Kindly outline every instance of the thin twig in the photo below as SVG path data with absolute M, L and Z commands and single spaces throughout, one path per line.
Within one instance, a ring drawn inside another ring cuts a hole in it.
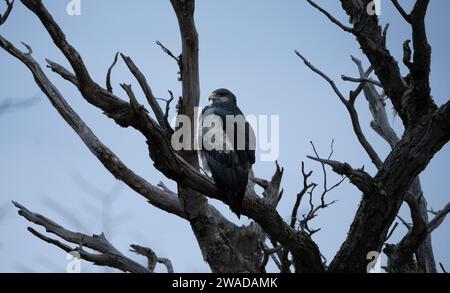
M 295 49 L 295 54 L 302 59 L 306 66 L 309 68 L 328 82 L 336 94 L 337 95 L 345 106 L 348 102 L 344 97 L 337 87 L 334 81 L 324 73 L 313 65 L 301 54 L 296 50 Z
M 327 81 L 346 108 L 350 116 L 353 128 L 358 140 L 368 155 L 375 166 L 380 169 L 382 165 L 382 161 L 374 149 L 365 136 L 362 130 L 359 120 L 358 114 L 355 108 L 354 103 L 357 94 L 351 93 L 348 101 L 340 91 L 333 80 L 328 76 L 309 62 L 308 60 L 297 51 L 295 51 L 296 55 L 301 58 L 307 67 Z
M 297 195 L 296 201 L 293 208 L 291 215 L 291 224 L 290 222 L 291 227 L 295 228 L 295 225 L 297 221 L 298 211 L 301 201 L 303 197 L 309 189 L 316 185 L 317 184 L 313 183 L 308 184 L 308 178 L 312 175 L 312 171 L 311 171 L 307 173 L 305 171 L 305 165 L 303 161 L 302 160 L 301 166 L 301 170 L 303 177 L 303 188 Z
M 386 237 L 385 242 L 388 241 L 393 234 L 397 227 L 398 227 L 399 223 L 397 221 L 392 228 L 391 230 Z
M 334 17 L 327 11 L 311 0 L 307 0 L 308 3 L 315 8 L 325 15 L 329 20 L 337 25 L 346 32 L 352 33 L 355 31 L 351 28 L 346 26 L 339 21 Z
M 108 92 L 113 93 L 113 89 L 111 83 L 111 76 L 112 70 L 116 63 L 117 63 L 118 59 L 119 52 L 116 52 L 113 62 L 109 68 L 107 72 L 106 80 L 106 84 L 107 90 Z
M 261 246 L 264 252 L 264 256 L 260 266 L 260 271 L 261 273 L 265 273 L 266 272 L 265 268 L 267 265 L 269 258 L 272 254 L 276 253 L 282 249 L 282 246 L 280 245 L 276 247 L 272 248 L 268 248 L 264 243 L 261 243 Z
M 391 0 L 391 1 L 395 7 L 404 19 L 409 23 L 411 22 L 411 16 L 407 13 L 406 12 L 403 8 L 399 3 L 398 0 Z
M 379 81 L 371 79 L 372 78 L 355 78 L 343 75 L 341 75 L 342 80 L 347 81 L 359 83 L 371 83 L 379 87 L 382 87 L 381 83 Z
M 166 47 L 159 41 L 156 41 L 156 43 L 159 47 L 160 46 L 164 53 L 165 53 L 176 61 L 177 64 L 179 69 L 178 76 L 179 74 L 178 81 L 182 81 L 182 72 L 183 66 L 181 58 L 181 53 L 178 57 L 176 56 Z
M 175 56 L 172 52 L 159 41 L 156 41 L 156 44 L 161 47 L 161 48 L 163 51 L 164 52 L 172 58 L 177 62 L 178 65 L 180 61 L 180 58 Z

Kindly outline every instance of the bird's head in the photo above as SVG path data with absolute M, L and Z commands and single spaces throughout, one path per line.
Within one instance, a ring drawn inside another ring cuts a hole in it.
M 236 97 L 232 92 L 227 89 L 223 88 L 219 89 L 218 89 L 212 92 L 208 99 L 209 100 L 213 102 L 211 103 L 226 103 L 226 102 L 235 104 L 236 106 Z

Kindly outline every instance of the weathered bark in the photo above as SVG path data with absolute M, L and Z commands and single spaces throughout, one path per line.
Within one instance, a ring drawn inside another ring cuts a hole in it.
M 438 110 L 431 97 L 420 90 L 414 84 L 411 90 L 401 76 L 397 63 L 386 48 L 386 40 L 378 24 L 377 16 L 369 16 L 363 12 L 370 1 L 341 1 L 343 7 L 352 20 L 354 33 L 363 51 L 371 63 L 386 93 L 390 97 L 393 104 L 402 119 L 406 129 L 404 136 L 393 149 L 384 162 L 380 170 L 375 177 L 382 190 L 381 194 L 364 194 L 348 236 L 328 269 L 333 272 L 346 271 L 364 272 L 366 255 L 370 251 L 380 251 L 389 227 L 399 210 L 405 193 L 418 175 L 423 170 L 434 155 L 449 139 L 448 105 L 444 105 Z M 426 4 L 423 10 L 420 14 L 424 19 L 426 12 Z M 445 125 L 437 125 L 436 120 L 440 120 Z M 416 63 L 423 62 L 416 59 Z M 422 86 L 426 81 L 422 80 Z
M 349 231 L 348 236 L 330 265 L 328 271 L 333 272 L 366 272 L 366 256 L 369 251 L 380 251 L 386 237 L 389 227 L 395 218 L 402 203 L 404 195 L 414 180 L 426 166 L 432 158 L 450 138 L 450 103 L 448 102 L 432 115 L 421 121 L 412 129 L 406 132 L 403 137 L 386 159 L 381 169 L 374 178 L 381 188 L 379 193 L 369 194 L 364 194 L 354 220 Z
M 385 107 L 384 97 L 378 93 L 373 83 L 365 83 L 363 92 L 365 97 L 368 102 L 370 111 L 372 115 L 373 119 L 370 124 L 373 130 L 378 134 L 390 145 L 392 150 L 400 140 L 391 125 L 388 118 Z M 428 233 L 425 239 L 415 252 L 419 269 L 420 271 L 430 273 L 436 273 L 436 268 L 431 239 L 431 234 Z M 418 207 L 420 215 L 424 222 L 428 224 L 428 213 L 427 204 L 421 185 L 419 175 L 408 190 L 418 201 Z M 361 78 L 367 78 L 368 74 L 363 69 L 361 61 L 353 57 L 352 60 L 356 63 Z
M 240 249 L 239 245 L 240 241 L 258 245 L 258 239 L 249 237 L 243 241 L 238 228 L 231 229 L 223 226 L 224 219 L 216 213 L 209 213 L 207 197 L 183 184 L 178 184 L 178 192 L 179 198 L 201 250 L 204 258 L 213 272 L 257 272 L 260 259 L 256 258 L 245 258 L 245 254 Z M 177 16 L 181 37 L 182 48 L 181 61 L 182 102 L 178 113 L 187 116 L 193 122 L 197 120 L 195 109 L 199 107 L 200 93 L 199 64 L 199 53 L 198 34 L 194 22 L 195 0 L 170 0 Z M 192 144 L 189 149 L 180 152 L 181 157 L 194 168 L 198 170 L 199 165 L 197 152 L 193 147 L 196 136 L 196 123 L 191 123 L 191 135 L 190 140 Z M 258 253 L 259 246 L 255 246 L 251 253 Z
M 342 7 L 349 16 L 353 25 L 353 32 L 362 50 L 369 60 L 374 69 L 377 76 L 380 81 L 387 96 L 389 96 L 396 111 L 402 119 L 406 129 L 412 126 L 424 116 L 430 115 L 430 111 L 436 110 L 436 106 L 433 101 L 430 95 L 418 90 L 418 84 L 408 85 L 401 75 L 399 67 L 397 62 L 386 47 L 386 40 L 383 34 L 376 15 L 369 16 L 366 10 L 371 1 L 369 0 L 341 0 Z M 424 9 L 425 10 L 417 13 L 417 20 L 422 22 L 426 12 L 426 6 L 419 5 L 418 9 Z M 418 52 L 414 58 L 417 63 L 427 62 L 427 57 Z M 423 84 L 428 80 L 423 77 L 424 72 L 420 72 L 422 81 L 417 80 L 417 84 L 421 82 L 420 89 L 427 86 Z M 414 38 L 415 44 L 421 41 L 426 43 L 426 39 L 422 40 L 418 37 Z M 420 23 L 419 26 L 419 34 L 424 36 L 424 31 Z M 415 3 L 425 2 L 420 0 Z M 425 60 L 421 61 L 422 56 Z M 423 44 L 416 46 L 424 46 Z M 424 68 L 425 72 L 428 70 Z
M 388 257 L 388 272 L 393 272 L 397 273 L 402 272 L 409 272 L 413 271 L 413 267 L 416 267 L 414 271 L 419 271 L 419 270 L 413 259 L 414 252 L 416 251 L 418 244 L 422 242 L 426 237 L 427 233 L 427 222 L 424 221 L 419 211 L 418 207 L 419 203 L 416 197 L 412 193 L 407 193 L 404 200 L 406 201 L 411 211 L 412 227 L 397 245 L 392 245 L 386 244 L 386 248 L 383 250 Z
M 68 230 L 51 220 L 39 214 L 30 211 L 18 203 L 12 202 L 18 209 L 18 213 L 29 221 L 45 228 L 47 232 L 55 235 L 70 243 L 77 245 L 79 247 L 73 248 L 55 239 L 50 238 L 28 226 L 28 231 L 45 242 L 52 244 L 69 253 L 77 252 L 79 257 L 100 266 L 106 266 L 116 268 L 124 272 L 141 273 L 149 273 L 153 272 L 154 267 L 150 269 L 143 266 L 124 255 L 118 250 L 106 239 L 104 234 L 96 235 L 91 236 Z M 94 253 L 85 251 L 84 246 L 95 251 Z

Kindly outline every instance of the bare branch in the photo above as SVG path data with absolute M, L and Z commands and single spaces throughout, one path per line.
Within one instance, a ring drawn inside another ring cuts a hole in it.
M 395 216 L 400 220 L 407 230 L 411 230 L 412 228 L 412 224 L 408 222 L 399 215 Z
M 194 0 L 171 0 L 171 3 L 177 16 L 180 32 L 182 49 L 181 60 L 182 101 L 180 109 L 180 114 L 183 114 L 193 121 L 197 119 L 195 115 L 195 108 L 199 106 L 200 96 L 199 60 L 199 46 L 198 35 L 194 20 L 195 2 Z M 183 152 L 182 157 L 192 165 L 196 167 L 198 166 L 198 157 L 196 152 Z M 193 142 L 195 138 L 193 136 L 195 132 L 194 125 L 191 125 L 192 133 L 191 141 Z
M 170 126 L 170 124 L 168 120 L 169 118 L 170 105 L 173 100 L 174 100 L 174 96 L 172 92 L 173 91 L 168 90 L 170 97 L 168 100 L 165 100 L 166 104 L 165 112 L 164 116 L 165 124 L 169 126 Z
M 270 183 L 265 179 L 259 178 L 252 176 L 249 179 L 251 180 L 259 186 L 264 189 L 268 188 L 268 187 Z
M 372 84 L 365 83 L 363 89 L 365 97 L 369 104 L 369 108 L 371 112 L 373 119 L 371 126 L 381 137 L 387 141 L 392 149 L 399 142 L 399 138 L 391 126 L 385 109 L 385 104 L 382 95 L 380 95 Z M 352 57 L 353 62 L 357 65 L 359 73 L 361 78 L 367 78 L 368 76 L 367 71 L 364 70 L 361 61 L 353 56 Z
M 349 102 L 350 104 L 354 104 L 356 100 L 359 95 L 363 90 L 367 83 L 365 82 L 363 82 L 359 84 L 359 85 L 355 90 L 351 91 L 350 90 L 349 98 Z M 372 66 L 369 66 L 369 67 L 363 76 L 368 78 L 373 71 L 374 70 Z M 354 58 L 352 55 L 352 59 Z
M 163 51 L 164 52 L 172 58 L 179 64 L 181 61 L 181 59 L 180 58 L 175 56 L 172 52 L 159 41 L 156 41 L 156 44 L 161 47 L 161 48 Z
M 357 95 L 355 92 L 350 93 L 350 100 L 345 99 L 343 95 L 339 90 L 333 80 L 320 70 L 314 66 L 304 57 L 297 51 L 294 52 L 302 59 L 306 66 L 316 73 L 329 83 L 334 91 L 346 108 L 350 116 L 353 128 L 358 140 L 363 147 L 370 158 L 376 167 L 380 168 L 382 164 L 382 161 L 372 146 L 368 141 L 362 131 L 359 120 L 357 112 L 354 106 L 355 99 Z M 364 87 L 360 85 L 356 91 L 361 91 Z
M 139 69 L 134 63 L 130 57 L 121 54 L 122 59 L 123 59 L 131 72 L 139 83 L 146 97 L 148 102 L 152 109 L 160 126 L 166 131 L 172 133 L 173 131 L 166 121 L 165 116 L 152 91 L 145 77 Z
M 275 253 L 276 253 L 282 249 L 282 247 L 281 245 L 273 248 L 267 248 L 262 242 L 262 247 L 264 252 L 264 256 L 260 266 L 260 272 L 262 273 L 266 273 L 265 267 L 266 267 L 270 256 L 271 256 Z
M 325 207 L 329 206 L 325 204 L 325 198 L 326 194 L 336 188 L 341 184 L 342 184 L 345 179 L 345 177 L 344 177 L 339 181 L 329 188 L 327 184 L 327 178 L 328 178 L 325 166 L 325 163 L 321 163 L 322 167 L 323 175 L 323 189 L 322 193 L 320 197 L 321 201 L 321 207 Z M 331 143 L 330 150 L 330 152 L 327 159 L 330 160 L 333 155 L 334 151 L 334 138 Z M 321 158 L 320 157 L 313 142 L 311 140 L 310 143 L 312 147 L 317 159 Z
M 301 58 L 307 67 L 320 76 L 329 83 L 333 90 L 345 106 L 348 102 L 344 97 L 337 87 L 334 81 L 324 73 L 313 65 L 302 55 L 296 50 L 295 51 L 296 55 Z
M 316 182 L 308 184 L 307 180 L 311 176 L 312 172 L 306 173 L 304 169 L 304 162 L 302 162 L 303 188 L 301 192 L 297 195 L 297 199 L 294 206 L 291 217 L 291 227 L 295 227 L 297 220 L 297 215 L 299 206 L 304 195 L 308 193 L 309 199 L 309 204 L 310 208 L 307 214 L 302 215 L 303 219 L 299 221 L 299 230 L 307 233 L 311 236 L 315 233 L 321 230 L 321 228 L 315 229 L 311 229 L 308 224 L 308 223 L 318 215 L 319 210 L 324 209 L 332 205 L 338 201 L 335 200 L 327 203 L 325 200 L 325 196 L 331 191 L 338 187 L 345 180 L 345 176 L 331 187 L 327 187 L 327 174 L 324 163 L 322 163 L 323 177 L 323 188 L 322 192 L 320 196 L 320 203 L 317 207 L 313 203 L 313 193 L 317 186 Z M 330 153 L 328 156 L 328 160 L 332 157 L 334 150 L 334 140 L 332 140 Z M 319 158 L 317 151 L 313 143 L 311 142 L 312 146 L 317 158 Z
M 373 118 L 370 124 L 373 130 L 389 143 L 389 144 L 393 150 L 400 140 L 396 133 L 393 129 L 391 125 L 385 109 L 386 105 L 384 100 L 385 96 L 384 93 L 378 93 L 378 92 L 373 84 L 367 83 L 364 87 L 364 95 L 369 104 L 369 108 Z M 430 273 L 436 272 L 434 258 L 431 243 L 431 239 L 429 235 L 425 239 L 415 252 L 418 266 L 422 271 Z M 421 215 L 425 222 L 428 222 L 428 217 L 426 213 L 426 201 L 424 197 L 419 195 L 423 193 L 422 191 L 419 177 L 417 177 L 411 185 L 408 191 L 420 199 L 419 207 Z M 354 61 L 358 68 L 359 73 L 361 77 L 367 77 L 368 75 L 364 71 L 361 61 L 352 56 L 352 60 Z M 408 61 L 409 61 L 411 57 L 407 57 Z M 404 220 L 401 221 L 405 224 Z
M 71 65 L 74 71 L 75 75 L 71 74 L 68 70 L 63 70 L 63 77 L 75 84 L 86 101 L 98 108 L 102 109 L 107 116 L 113 119 L 118 124 L 123 127 L 127 127 L 131 126 L 142 132 L 144 131 L 140 127 L 140 121 L 136 121 L 136 118 L 129 104 L 106 90 L 93 81 L 80 55 L 72 45 L 67 40 L 61 29 L 46 9 L 41 1 L 21 0 L 24 5 L 37 15 L 56 45 L 64 55 Z M 62 67 L 57 68 L 62 70 Z
M 111 83 L 111 76 L 112 70 L 116 64 L 118 60 L 118 58 L 119 52 L 116 52 L 113 62 L 109 68 L 107 72 L 106 80 L 106 84 L 107 90 L 108 92 L 113 93 L 113 89 Z
M 435 212 L 435 216 L 428 224 L 428 229 L 427 227 L 428 233 L 430 233 L 436 229 L 443 222 L 450 211 L 450 203 L 448 203 L 443 209 L 437 212 Z
M 409 231 L 396 246 L 387 244 L 384 250 L 383 250 L 389 258 L 389 263 L 388 267 L 390 272 L 404 272 L 407 263 L 411 263 L 412 257 L 417 248 L 427 235 L 427 226 L 420 213 L 419 206 L 419 200 L 410 193 L 408 192 L 405 196 L 405 200 L 410 208 L 413 225 Z
M 32 55 L 33 51 L 32 47 L 29 45 L 23 42 L 20 43 L 27 49 L 27 52 L 24 52 L 25 55 Z
M 353 184 L 365 194 L 372 194 L 378 190 L 376 182 L 371 176 L 362 169 L 354 169 L 347 163 L 342 163 L 337 161 L 318 158 L 317 157 L 307 156 L 309 159 L 331 166 L 334 172 L 341 175 L 345 175 Z M 383 193 L 382 189 L 379 193 Z
M 308 3 L 315 8 L 325 15 L 329 20 L 338 26 L 343 30 L 350 33 L 353 33 L 354 31 L 353 29 L 344 25 L 334 17 L 327 11 L 311 0 L 307 0 Z
M 378 81 L 374 80 L 370 78 L 362 78 L 364 77 L 356 78 L 350 77 L 343 75 L 341 76 L 342 80 L 347 81 L 359 83 L 371 83 L 379 87 L 382 87 L 381 83 Z
M 365 136 L 362 130 L 359 120 L 358 114 L 355 108 L 353 103 L 349 103 L 347 107 L 351 120 L 353 128 L 358 140 L 368 155 L 372 162 L 378 169 L 381 168 L 383 162 L 380 158 L 375 150 L 369 142 Z
M 390 26 L 388 22 L 385 26 L 385 29 L 384 27 L 382 35 L 383 39 L 383 43 L 386 44 L 387 44 L 387 35 L 389 27 Z
M 31 227 L 27 228 L 30 232 L 41 239 L 58 247 L 69 253 L 70 252 L 75 251 L 79 253 L 80 257 L 97 265 L 113 267 L 125 272 L 140 273 L 151 273 L 152 271 L 142 266 L 133 260 L 125 256 L 110 243 L 107 240 L 103 234 L 90 236 L 76 232 L 73 232 L 64 228 L 51 220 L 39 214 L 33 213 L 17 202 L 12 203 L 19 209 L 18 213 L 30 222 L 45 228 L 47 232 L 54 234 L 66 241 L 79 246 L 78 248 L 73 249 L 57 240 L 52 239 L 38 232 Z M 82 248 L 86 247 L 98 252 L 98 254 L 89 253 Z
M 391 1 L 395 7 L 404 19 L 409 23 L 411 22 L 411 16 L 407 13 L 406 12 L 403 8 L 399 3 L 398 0 L 391 0 Z
M 159 47 L 160 46 L 164 53 L 165 53 L 169 56 L 175 60 L 179 68 L 179 73 L 178 71 L 179 76 L 178 80 L 181 81 L 182 81 L 182 65 L 183 67 L 182 61 L 181 59 L 182 55 L 180 55 L 177 57 L 166 47 L 159 41 L 156 41 L 156 43 Z
M 411 61 L 412 55 L 412 51 L 410 46 L 411 40 L 405 40 L 403 44 L 403 58 L 402 60 L 405 66 L 411 70 L 413 66 L 413 64 Z
M 140 115 L 139 113 L 143 111 L 145 112 L 146 111 L 143 105 L 139 104 L 133 91 L 130 84 L 121 84 L 122 89 L 125 91 L 129 98 L 131 107 L 133 110 L 135 114 L 135 115 L 139 117 Z
M 444 272 L 442 273 L 447 273 L 447 272 L 444 267 L 442 263 L 440 261 L 439 264 L 441 268 L 441 270 Z
M 13 8 L 14 2 L 14 0 L 5 0 L 5 2 L 7 6 L 7 8 L 4 14 L 0 14 L 0 25 L 4 24 L 9 16 Z
M 388 97 L 390 97 L 396 111 L 402 120 L 407 130 L 417 124 L 420 119 L 428 115 L 437 108 L 430 94 L 429 80 L 431 59 L 431 49 L 428 43 L 425 26 L 425 16 L 428 8 L 429 0 L 419 0 L 415 2 L 415 6 L 410 16 L 406 16 L 406 14 L 397 2 L 393 1 L 394 4 L 401 13 L 411 24 L 413 32 L 414 60 L 410 67 L 412 82 L 408 84 L 403 78 L 397 63 L 388 50 L 376 16 L 370 17 L 361 12 L 362 8 L 359 1 L 350 1 L 340 0 L 344 9 L 351 18 L 355 20 L 353 28 L 359 27 L 361 29 L 360 33 L 356 34 L 357 39 L 362 49 L 375 69 L 375 71 Z
M 387 95 L 391 99 L 395 109 L 408 129 L 408 117 L 403 107 L 402 102 L 404 94 L 407 88 L 402 76 L 397 62 L 386 47 L 386 44 L 383 32 L 379 25 L 377 15 L 370 16 L 364 11 L 366 8 L 361 1 L 354 1 L 340 0 L 343 8 L 352 20 L 353 25 L 353 29 L 358 31 L 356 38 L 360 45 L 362 50 L 369 60 L 374 69 L 379 81 L 380 81 Z
M 399 223 L 397 222 L 396 222 L 389 233 L 388 234 L 385 240 L 386 241 L 388 241 L 393 234 L 397 227 L 398 227 Z
M 284 171 L 284 168 L 280 167 L 278 163 L 279 162 L 275 162 L 276 168 L 275 172 L 270 181 L 266 187 L 263 192 L 263 200 L 264 200 L 270 205 L 274 207 L 276 207 L 280 200 L 282 196 L 283 192 L 283 190 L 280 191 L 280 186 Z
M 45 60 L 47 63 L 47 68 L 49 68 L 54 72 L 61 76 L 64 79 L 70 82 L 75 86 L 78 88 L 79 87 L 79 83 L 77 77 L 71 72 L 63 66 L 47 58 Z
M 283 251 L 283 248 L 281 247 L 282 248 L 275 253 L 270 255 L 275 264 L 281 272 L 282 266 L 281 261 L 280 261 L 279 257 Z M 269 248 L 264 242 L 263 244 L 266 249 L 270 249 Z M 278 246 L 273 246 L 273 248 L 277 247 Z
M 58 112 L 79 136 L 89 149 L 116 178 L 122 181 L 135 191 L 145 197 L 152 204 L 168 212 L 176 214 L 181 217 L 185 217 L 180 205 L 177 197 L 166 193 L 162 190 L 150 184 L 132 171 L 107 147 L 99 140 L 91 130 L 71 107 L 67 103 L 58 90 L 50 81 L 44 73 L 38 63 L 30 55 L 23 53 L 6 40 L 0 36 L 0 46 L 12 55 L 24 63 L 31 71 L 37 83 L 41 89 L 46 95 Z
M 410 112 L 417 116 L 424 115 L 428 115 L 430 111 L 436 110 L 437 108 L 431 96 L 431 90 L 429 81 L 431 69 L 431 47 L 428 41 L 427 36 L 425 21 L 426 14 L 428 9 L 429 0 L 417 0 L 412 11 L 410 16 L 412 29 L 412 36 L 414 52 L 413 57 L 413 64 L 410 68 L 411 76 L 411 86 L 412 90 L 411 95 L 408 96 L 408 104 L 410 104 Z
M 295 229 L 295 225 L 298 219 L 298 210 L 300 206 L 303 197 L 309 189 L 316 185 L 315 183 L 308 183 L 308 178 L 312 175 L 312 171 L 311 171 L 307 173 L 305 171 L 305 165 L 303 161 L 302 161 L 301 165 L 301 169 L 303 177 L 303 188 L 297 195 L 297 196 L 291 215 L 291 219 L 290 226 Z
M 131 245 L 131 247 L 130 251 L 134 252 L 140 255 L 147 257 L 148 261 L 148 269 L 152 271 L 154 271 L 155 267 L 156 267 L 156 263 L 160 263 L 164 265 L 167 269 L 167 273 L 174 273 L 173 267 L 171 262 L 169 259 L 165 258 L 159 258 L 156 254 L 152 249 L 134 244 Z

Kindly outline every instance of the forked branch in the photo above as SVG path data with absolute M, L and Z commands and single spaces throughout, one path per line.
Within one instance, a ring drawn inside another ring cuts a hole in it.
M 137 253 L 137 254 L 145 256 L 147 258 L 148 262 L 147 268 L 153 272 L 155 268 L 157 263 L 161 263 L 162 264 L 166 267 L 167 273 L 174 273 L 172 263 L 169 259 L 165 258 L 161 258 L 157 256 L 155 252 L 150 248 L 141 246 L 140 245 L 132 244 L 131 247 L 130 251 Z
M 90 236 L 78 232 L 74 232 L 64 228 L 51 220 L 42 215 L 33 212 L 16 202 L 12 202 L 18 209 L 19 214 L 30 222 L 45 228 L 47 232 L 55 235 L 68 242 L 77 245 L 73 248 L 57 240 L 44 235 L 31 227 L 27 227 L 31 233 L 42 240 L 58 247 L 68 253 L 77 252 L 81 258 L 100 266 L 106 266 L 116 268 L 124 272 L 141 273 L 150 273 L 154 271 L 145 267 L 124 255 L 119 251 L 106 239 L 104 234 Z M 84 247 L 94 250 L 97 253 L 92 253 L 85 250 Z
M 346 99 L 338 88 L 333 80 L 327 75 L 312 64 L 301 54 L 297 51 L 295 51 L 296 55 L 303 60 L 303 61 L 308 68 L 320 76 L 329 84 L 340 100 L 346 108 L 350 116 L 353 128 L 358 140 L 376 167 L 380 168 L 382 164 L 382 161 L 372 146 L 368 141 L 363 132 L 360 124 L 358 114 L 354 106 L 356 96 L 363 90 L 364 84 L 368 82 L 364 80 L 356 90 L 350 93 L 349 99 Z

